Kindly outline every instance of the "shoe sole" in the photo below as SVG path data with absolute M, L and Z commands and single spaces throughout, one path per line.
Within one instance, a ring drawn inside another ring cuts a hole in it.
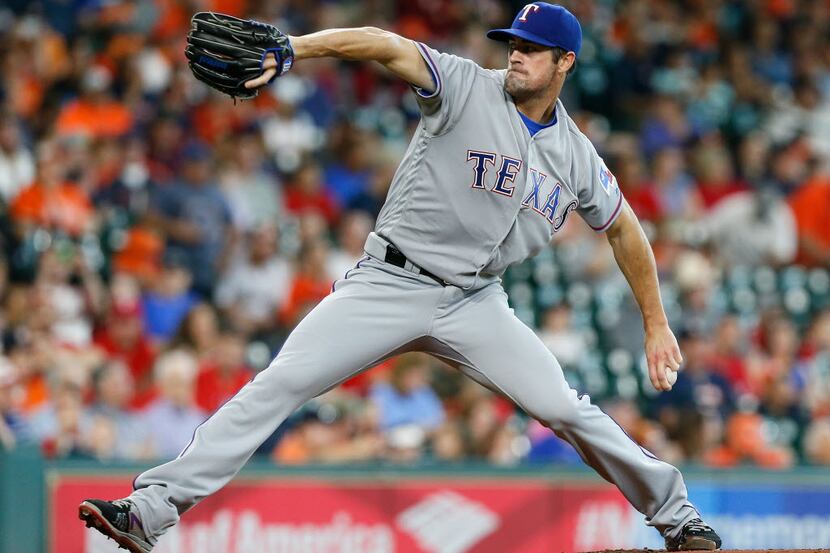
M 94 528 L 109 538 L 114 539 L 119 546 L 133 553 L 150 553 L 152 548 L 148 546 L 146 547 L 139 543 L 132 537 L 128 534 L 120 531 L 116 528 L 107 520 L 96 506 L 88 502 L 84 501 L 79 506 L 79 518 L 85 522 L 88 528 Z
M 695 550 L 704 551 L 710 551 L 718 549 L 717 543 L 708 539 L 700 537 L 691 537 L 686 540 L 687 541 L 678 547 L 678 550 L 683 551 L 697 551 Z

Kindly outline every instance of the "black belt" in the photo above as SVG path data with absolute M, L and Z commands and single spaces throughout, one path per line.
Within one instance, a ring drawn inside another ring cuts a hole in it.
M 393 244 L 389 243 L 387 246 L 384 261 L 401 268 L 405 268 L 408 260 L 401 251 L 396 248 Z M 423 268 L 414 264 L 415 263 L 408 262 L 413 266 L 418 267 L 419 273 L 417 273 L 428 277 L 445 287 L 449 285 L 444 280 Z

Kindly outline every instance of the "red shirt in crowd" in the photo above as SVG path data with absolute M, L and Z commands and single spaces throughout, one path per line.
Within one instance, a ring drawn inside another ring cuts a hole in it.
M 285 194 L 285 205 L 287 210 L 291 213 L 298 216 L 308 211 L 316 211 L 323 217 L 330 226 L 334 226 L 337 221 L 339 213 L 338 206 L 328 191 L 324 189 L 313 195 L 309 195 L 295 187 L 286 187 Z
M 150 403 L 156 397 L 157 393 L 153 383 L 153 368 L 157 352 L 149 340 L 144 334 L 139 307 L 135 306 L 118 306 L 114 307 L 106 326 L 95 334 L 94 343 L 105 352 L 110 359 L 122 361 L 128 368 L 134 380 L 135 392 L 129 407 L 136 409 L 141 409 Z M 121 340 L 116 337 L 122 335 Z
M 643 184 L 639 186 L 631 188 L 625 188 L 623 192 L 626 200 L 639 219 L 654 222 L 659 222 L 663 217 L 663 211 L 659 196 L 656 187 L 652 184 Z
M 204 364 L 198 376 L 196 384 L 196 401 L 198 406 L 205 411 L 213 412 L 237 393 L 251 379 L 251 371 L 242 365 L 228 374 L 223 374 L 217 366 L 210 364 Z
M 746 184 L 739 180 L 732 180 L 723 182 L 699 182 L 697 187 L 704 206 L 707 210 L 712 208 L 724 198 L 732 194 L 748 190 Z

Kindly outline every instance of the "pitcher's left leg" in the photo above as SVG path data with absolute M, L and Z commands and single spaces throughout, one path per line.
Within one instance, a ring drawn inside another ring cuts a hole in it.
M 434 322 L 432 336 L 447 348 L 454 360 L 474 371 L 476 379 L 487 381 L 506 395 L 529 414 L 543 423 L 572 445 L 586 462 L 608 481 L 616 485 L 633 506 L 646 516 L 647 523 L 656 528 L 667 538 L 676 538 L 686 523 L 700 516 L 688 499 L 686 486 L 678 469 L 658 459 L 637 445 L 608 415 L 592 404 L 588 396 L 580 396 L 568 385 L 558 362 L 531 329 L 514 316 L 507 303 L 507 297 L 499 285 L 491 285 L 472 293 L 464 294 L 459 290 L 457 302 L 440 313 Z

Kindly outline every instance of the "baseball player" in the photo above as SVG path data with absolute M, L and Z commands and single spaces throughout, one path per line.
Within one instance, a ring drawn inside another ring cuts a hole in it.
M 387 358 L 408 351 L 424 351 L 442 359 L 485 386 L 502 393 L 573 446 L 587 464 L 615 486 L 665 539 L 667 550 L 718 549 L 722 542 L 690 503 L 681 473 L 634 443 L 609 416 L 568 386 L 559 363 L 530 329 L 514 316 L 499 278 L 505 270 L 544 249 L 570 216 L 579 216 L 596 231 L 605 233 L 642 312 L 650 381 L 657 390 L 667 390 L 683 359 L 662 307 L 652 250 L 637 220 L 621 194 L 615 178 L 557 98 L 581 48 L 582 32 L 577 19 L 561 6 L 536 1 L 521 8 L 510 28 L 490 30 L 487 37 L 510 44 L 507 70 L 485 70 L 469 60 L 443 53 L 378 28 L 335 29 L 284 39 L 280 51 L 262 55 L 267 59 L 243 88 L 254 91 L 288 69 L 294 59 L 321 57 L 376 61 L 412 86 L 423 115 L 391 184 L 386 202 L 365 245 L 366 256 L 336 284 L 331 294 L 301 321 L 271 364 L 197 429 L 190 444 L 177 458 L 137 476 L 131 496 L 113 502 L 90 498 L 79 506 L 81 518 L 134 553 L 149 552 L 159 537 L 191 507 L 229 482 L 276 427 L 305 402 Z M 223 62 L 191 52 L 187 55 L 218 70 Z M 211 82 L 211 72 L 193 69 L 200 79 Z

